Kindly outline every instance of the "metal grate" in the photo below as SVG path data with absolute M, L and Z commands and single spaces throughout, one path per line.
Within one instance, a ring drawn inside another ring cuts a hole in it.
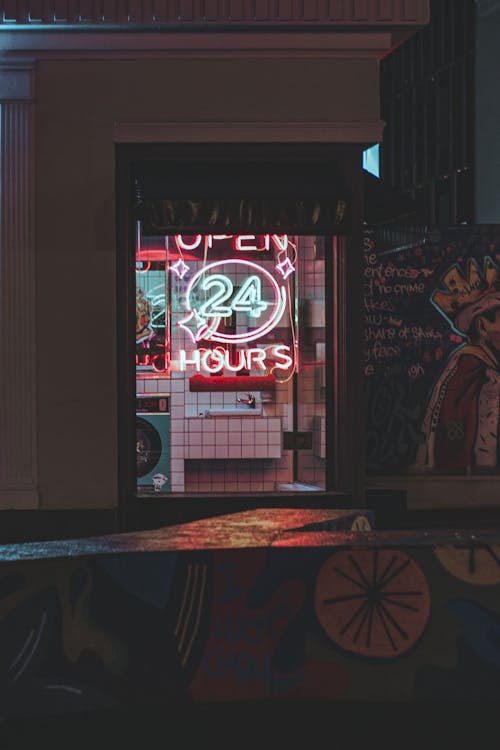
M 431 4 L 431 21 L 428 25 L 382 60 L 380 68 L 382 116 L 386 123 L 381 151 L 381 175 L 387 185 L 413 197 L 422 223 L 454 224 L 473 220 L 474 112 L 475 4 L 473 0 L 438 0 Z

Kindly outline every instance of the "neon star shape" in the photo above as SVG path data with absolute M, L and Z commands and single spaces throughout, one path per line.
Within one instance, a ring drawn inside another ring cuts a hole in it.
M 174 263 L 170 265 L 170 270 L 177 274 L 180 279 L 183 279 L 186 274 L 189 270 L 189 267 L 181 258 Z
M 220 322 L 220 318 L 214 318 L 210 324 L 195 311 L 191 310 L 177 325 L 188 333 L 194 343 L 204 338 L 207 339 L 211 338 L 212 334 L 216 331 Z M 197 327 L 194 332 L 189 326 L 194 321 Z
M 276 265 L 276 269 L 280 271 L 283 276 L 283 279 L 285 279 L 296 270 L 288 257 L 287 257 L 281 262 Z

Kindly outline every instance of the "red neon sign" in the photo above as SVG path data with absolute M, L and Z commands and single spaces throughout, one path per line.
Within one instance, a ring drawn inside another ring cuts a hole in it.
M 236 350 L 236 357 L 223 347 L 217 347 L 213 349 L 197 348 L 189 354 L 181 348 L 180 353 L 179 369 L 184 372 L 190 364 L 198 372 L 202 371 L 212 374 L 217 374 L 227 369 L 231 372 L 250 371 L 252 367 L 265 372 L 269 365 L 267 350 L 259 347 L 246 349 Z M 270 347 L 269 360 L 272 364 L 272 369 L 288 370 L 293 363 L 293 359 L 290 355 L 291 349 L 288 345 L 278 344 Z
M 189 253 L 204 252 L 205 246 L 209 249 L 215 247 L 218 241 L 232 239 L 232 247 L 235 252 L 264 252 L 269 251 L 272 245 L 279 252 L 286 251 L 289 244 L 288 235 L 269 234 L 261 235 L 248 234 L 244 235 L 224 235 L 218 234 L 200 235 L 184 235 L 176 234 L 174 238 L 174 243 L 178 253 L 182 256 L 183 253 Z M 167 254 L 166 247 L 137 247 L 136 262 L 165 262 Z M 137 269 L 141 271 L 150 270 L 149 268 Z

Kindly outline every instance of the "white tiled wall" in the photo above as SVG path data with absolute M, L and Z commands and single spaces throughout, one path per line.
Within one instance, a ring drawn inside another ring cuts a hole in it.
M 187 418 L 185 426 L 185 457 L 190 459 L 213 458 L 221 459 L 232 458 L 280 458 L 282 454 L 282 436 L 281 419 L 277 417 L 243 417 Z

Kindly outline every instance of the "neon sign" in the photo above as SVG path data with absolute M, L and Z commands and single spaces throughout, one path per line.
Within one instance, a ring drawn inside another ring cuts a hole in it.
M 265 372 L 268 354 L 265 348 L 253 348 L 236 351 L 236 363 L 228 350 L 220 346 L 213 349 L 196 349 L 189 354 L 184 350 L 180 349 L 180 370 L 185 371 L 188 365 L 193 365 L 198 372 L 203 371 L 213 374 L 219 373 L 226 369 L 232 372 L 237 372 L 243 370 L 250 370 L 253 366 Z M 293 358 L 289 355 L 290 347 L 286 345 L 273 345 L 270 349 L 270 353 L 273 360 L 273 368 L 287 370 L 293 363 Z
M 263 266 L 242 258 L 234 258 L 209 263 L 196 272 L 188 282 L 184 292 L 186 315 L 176 324 L 188 334 L 194 343 L 204 340 L 228 346 L 256 342 L 278 325 L 284 314 L 288 300 L 287 285 L 276 280 L 281 277 L 283 282 L 296 269 L 287 256 L 284 261 L 276 264 L 277 278 Z M 190 352 L 180 348 L 179 355 L 179 370 L 184 371 L 189 367 L 212 374 L 218 374 L 225 370 L 232 372 L 255 369 L 262 371 L 279 369 L 288 370 L 294 363 L 292 348 L 284 344 L 275 344 L 269 347 L 240 348 L 233 351 L 220 345 L 213 348 L 198 348 Z M 222 323 L 226 323 L 236 313 L 245 314 L 244 332 L 238 331 L 227 333 Z M 254 236 L 239 235 L 237 239 L 240 247 L 244 247 L 243 241 Z M 278 238 L 280 256 L 287 244 L 283 238 Z M 178 264 L 174 264 L 170 269 L 181 278 Z M 189 274 L 182 265 L 182 276 Z
M 288 244 L 288 236 L 275 234 L 255 235 L 251 234 L 245 235 L 182 235 L 178 234 L 173 236 L 178 252 L 191 252 L 204 247 L 204 236 L 206 245 L 209 248 L 214 247 L 214 243 L 220 240 L 233 239 L 233 249 L 237 252 L 260 252 L 269 251 L 272 243 L 278 251 L 286 251 Z
M 232 240 L 230 244 L 234 252 L 243 253 L 268 252 L 273 246 L 279 253 L 286 252 L 291 243 L 287 235 L 270 234 L 260 235 L 222 235 L 217 234 L 211 235 L 181 235 L 173 235 L 173 243 L 177 252 L 181 259 L 184 253 L 189 254 L 195 254 L 198 250 L 201 258 L 203 251 L 216 247 L 219 242 L 223 241 Z M 167 257 L 167 247 L 141 247 L 139 240 L 136 247 L 136 270 L 140 273 L 149 270 L 152 262 L 165 262 Z M 183 267 L 181 261 L 178 274 L 182 279 L 181 272 Z
M 141 247 L 139 231 L 136 249 L 136 273 L 151 285 L 147 272 L 156 264 L 152 270 L 170 273 L 174 299 L 180 301 L 182 309 L 177 308 L 175 316 L 179 332 L 185 332 L 194 346 L 183 349 L 177 347 L 176 367 L 183 371 L 190 369 L 211 374 L 236 373 L 252 370 L 263 374 L 286 370 L 294 372 L 297 365 L 297 349 L 292 317 L 288 321 L 287 306 L 291 305 L 289 277 L 294 273 L 297 250 L 289 235 L 269 234 L 217 234 L 165 235 L 163 248 L 149 240 L 147 247 Z M 137 338 L 136 365 L 138 371 L 147 370 L 152 374 L 138 373 L 138 378 L 170 373 L 172 364 L 166 332 L 170 325 L 170 310 L 163 283 L 147 290 L 148 320 L 147 330 L 142 326 Z M 288 327 L 289 322 L 292 327 L 292 340 L 289 346 L 279 341 L 265 344 L 262 339 L 279 325 Z M 205 340 L 207 348 L 202 348 Z
M 135 359 L 136 367 L 146 367 L 151 368 L 156 373 L 164 373 L 168 372 L 165 353 L 155 353 L 144 352 L 135 354 Z
M 186 289 L 186 298 L 187 316 L 177 324 L 188 332 L 194 342 L 204 339 L 224 343 L 245 343 L 260 339 L 277 325 L 285 310 L 287 299 L 287 291 L 284 286 L 280 286 L 271 273 L 264 268 L 250 261 L 239 259 L 233 259 L 229 261 L 217 261 L 209 264 L 197 272 L 190 281 Z M 255 328 L 244 333 L 226 334 L 218 330 L 222 319 L 230 317 L 235 312 L 246 312 L 251 318 L 260 319 L 264 311 L 268 312 L 263 322 Z M 237 267 L 250 269 L 252 273 L 243 282 L 241 287 L 235 292 L 233 283 L 228 274 L 212 273 L 215 269 L 219 270 L 228 263 Z M 262 279 L 266 282 L 270 292 L 270 300 L 262 300 Z M 200 305 L 198 301 L 198 295 L 204 296 L 211 290 L 211 295 Z M 194 332 L 190 326 L 194 323 L 196 327 Z
M 177 275 L 181 280 L 189 270 L 189 267 L 181 258 L 174 263 L 170 265 L 170 270 L 177 274 Z

